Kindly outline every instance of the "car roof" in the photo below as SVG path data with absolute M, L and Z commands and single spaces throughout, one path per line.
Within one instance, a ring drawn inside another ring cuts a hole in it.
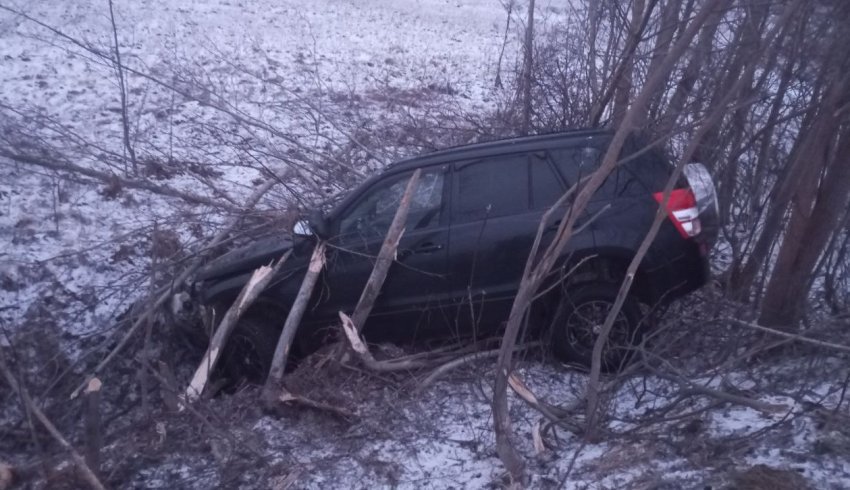
M 413 168 L 443 161 L 462 159 L 473 159 L 498 154 L 556 147 L 569 141 L 613 134 L 610 129 L 586 128 L 529 136 L 515 137 L 452 147 L 404 159 L 391 164 L 387 167 L 386 171 L 394 171 L 402 169 Z
M 389 175 L 425 166 L 460 160 L 469 160 L 507 153 L 539 150 L 549 148 L 555 148 L 578 141 L 613 135 L 613 131 L 607 129 L 587 128 L 538 135 L 508 138 L 447 148 L 397 161 L 389 165 L 381 172 L 372 176 L 360 184 L 356 189 L 361 189 Z M 361 194 L 355 190 L 350 193 L 335 206 L 328 216 L 333 217 L 351 204 Z

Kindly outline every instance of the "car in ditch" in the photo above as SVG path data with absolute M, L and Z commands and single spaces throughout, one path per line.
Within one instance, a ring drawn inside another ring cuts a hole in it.
M 284 229 L 211 261 L 197 275 L 193 293 L 206 310 L 220 317 L 234 300 L 255 268 L 272 262 L 291 250 L 289 258 L 233 333 L 223 358 L 226 365 L 258 378 L 268 371 L 280 330 L 301 283 L 316 239 L 328 242 L 328 260 L 296 337 L 295 349 L 305 353 L 339 330 L 338 311 L 351 312 L 358 300 L 411 175 L 417 169 L 422 169 L 395 259 L 362 333 L 368 341 L 416 342 L 434 338 L 479 339 L 497 332 L 508 316 L 542 216 L 569 189 L 597 169 L 614 135 L 610 130 L 588 129 L 494 141 L 441 150 L 401 161 L 362 183 L 327 214 L 316 213 L 308 222 L 297 222 L 293 234 Z M 673 166 L 663 152 L 635 136 L 627 139 L 618 164 L 591 199 L 549 280 L 532 307 L 527 334 L 541 336 L 559 358 L 587 365 L 599 328 L 613 305 L 628 265 L 652 224 Z M 607 365 L 622 361 L 624 349 L 638 341 L 666 305 L 704 285 L 709 277 L 708 254 L 717 234 L 716 198 L 710 176 L 702 165 L 690 163 L 669 197 L 666 218 L 638 270 L 631 290 L 616 320 L 604 358 Z M 543 246 L 554 235 L 558 222 L 556 218 L 543 232 Z

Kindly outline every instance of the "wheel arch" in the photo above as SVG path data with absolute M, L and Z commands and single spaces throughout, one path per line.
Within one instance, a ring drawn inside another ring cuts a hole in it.
M 558 280 L 565 286 L 571 286 L 582 283 L 595 282 L 615 283 L 620 284 L 625 277 L 629 266 L 635 255 L 635 251 L 626 248 L 616 247 L 594 247 L 575 251 L 565 254 L 559 268 Z M 647 273 L 646 266 L 642 264 L 635 275 L 631 288 L 631 292 L 642 304 L 653 305 L 659 299 Z

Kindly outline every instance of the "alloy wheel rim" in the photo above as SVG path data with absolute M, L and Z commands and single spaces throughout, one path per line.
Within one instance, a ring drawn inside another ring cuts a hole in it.
M 592 300 L 575 305 L 566 321 L 564 328 L 566 329 L 566 337 L 571 347 L 582 352 L 591 352 L 598 336 L 601 331 L 608 314 L 613 306 L 612 302 L 604 300 Z M 608 337 L 605 348 L 609 352 L 614 349 L 626 347 L 629 343 L 631 331 L 627 317 L 621 309 L 617 315 Z

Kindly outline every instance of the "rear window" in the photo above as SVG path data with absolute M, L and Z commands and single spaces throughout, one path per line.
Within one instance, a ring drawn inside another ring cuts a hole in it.
M 594 199 L 631 198 L 637 198 L 644 197 L 660 184 L 662 188 L 669 173 L 669 165 L 663 153 L 659 150 L 651 149 L 625 161 L 609 175 L 594 195 Z M 561 174 L 569 185 L 573 185 L 581 179 L 593 173 L 600 165 L 605 152 L 604 148 L 592 147 L 580 147 L 559 149 L 551 152 L 552 159 Z

